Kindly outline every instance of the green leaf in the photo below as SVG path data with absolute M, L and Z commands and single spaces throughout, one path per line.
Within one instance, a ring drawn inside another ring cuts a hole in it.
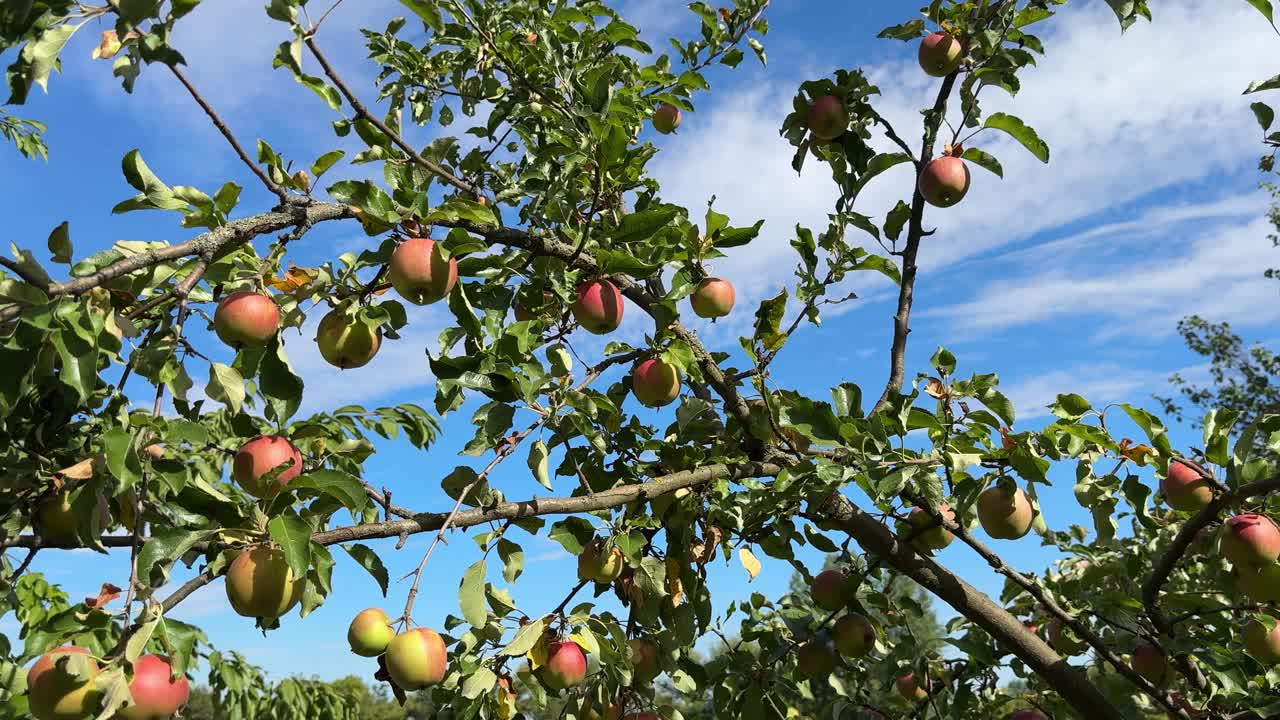
M 161 586 L 168 581 L 169 571 L 173 563 L 193 546 L 216 531 L 211 530 L 193 531 L 180 528 L 161 528 L 153 530 L 139 552 L 137 562 L 138 577 L 141 582 L 153 588 Z
M 461 581 L 459 591 L 459 605 L 465 620 L 474 627 L 482 627 L 486 625 L 488 620 L 488 611 L 484 597 L 486 570 L 486 562 L 482 559 L 469 567 L 464 574 Z
M 595 252 L 601 269 L 606 274 L 625 274 L 640 279 L 652 276 L 662 266 L 659 264 L 649 263 L 642 260 L 630 252 L 600 249 Z
M 658 231 L 670 224 L 679 213 L 679 208 L 667 206 L 654 210 L 647 210 L 630 214 L 625 216 L 611 235 L 612 244 L 624 245 L 641 242 L 650 238 Z
M 545 443 L 540 439 L 533 443 L 530 449 L 527 462 L 529 468 L 538 482 L 548 490 L 552 489 L 551 483 L 548 471 L 548 449 Z
M 64 24 L 47 29 L 23 47 L 17 65 L 21 74 L 21 81 L 14 79 L 11 86 L 15 89 L 9 101 L 16 104 L 23 104 L 32 85 L 38 85 L 47 93 L 47 80 L 52 71 L 57 65 L 59 55 L 70 39 L 84 23 L 74 25 Z
M 1263 15 L 1274 30 L 1276 30 L 1275 20 L 1273 14 L 1273 8 L 1270 0 L 1245 0 L 1252 6 L 1259 11 Z
M 1274 120 L 1274 112 L 1272 108 L 1266 104 L 1261 102 L 1255 102 L 1249 105 L 1264 133 L 1268 131 Z
M 497 676 L 492 670 L 485 666 L 480 666 L 474 673 L 467 677 L 463 683 L 461 692 L 463 697 L 473 700 L 494 688 L 497 683 Z
M 504 565 L 503 574 L 504 580 L 508 583 L 512 583 L 522 574 L 524 562 L 524 555 L 522 547 L 518 544 L 504 538 L 499 538 L 497 542 L 497 552 Z
M 282 550 L 294 575 L 300 578 L 306 575 L 311 562 L 311 528 L 308 523 L 294 513 L 290 513 L 273 517 L 266 526 L 272 539 Z
M 133 663 L 143 654 L 146 646 L 162 620 L 162 616 L 154 611 L 149 611 L 150 618 L 141 625 L 128 640 L 125 651 L 125 657 L 128 662 Z
M 1017 117 L 1003 113 L 995 113 L 987 117 L 983 127 L 1000 130 L 1008 134 L 1024 146 L 1038 159 L 1045 164 L 1049 162 L 1049 148 L 1039 137 L 1034 130 Z
M 448 199 L 431 211 L 425 220 L 428 224 L 434 220 L 462 220 L 471 222 L 481 226 L 495 226 L 499 224 L 491 208 L 473 201 L 460 198 L 455 196 Z
M 310 167 L 311 173 L 313 178 L 318 178 L 344 157 L 345 153 L 341 150 L 334 150 L 321 155 Z
M 259 366 L 259 389 L 277 421 L 284 422 L 294 415 L 300 405 L 304 387 L 303 380 L 293 370 L 285 353 L 284 346 L 276 336 L 263 354 Z
M 852 193 L 855 197 L 874 177 L 895 166 L 906 162 L 910 162 L 912 158 L 904 153 L 884 153 L 875 155 L 869 162 L 866 169 L 857 179 Z
M 547 627 L 547 621 L 545 617 L 539 619 L 521 627 L 509 644 L 500 651 L 498 655 L 509 656 L 521 656 L 527 654 L 538 642 L 542 637 Z
M 389 574 L 379 555 L 372 549 L 362 544 L 354 544 L 342 546 L 351 558 L 368 572 L 378 584 L 384 597 L 387 593 L 389 584 Z
M 1067 394 L 1059 394 L 1056 400 L 1050 407 L 1050 411 L 1057 417 L 1068 420 L 1077 420 L 1092 409 L 1090 403 L 1083 397 L 1077 394 L 1071 393 Z
M 73 249 L 69 234 L 69 221 L 63 221 L 48 235 L 47 246 L 52 255 L 51 260 L 58 263 L 69 264 L 72 259 Z
M 999 177 L 1003 178 L 1003 170 L 1001 165 L 995 157 L 977 148 L 970 147 L 965 149 L 961 157 L 963 159 L 973 163 L 991 172 Z
M 549 538 L 557 542 L 571 554 L 576 556 L 581 554 L 586 545 L 590 543 L 595 534 L 595 528 L 586 520 L 579 517 L 570 517 L 553 524 L 549 531 Z
M 785 342 L 785 338 L 780 329 L 788 295 L 785 286 L 775 297 L 762 301 L 755 315 L 754 338 L 761 343 L 766 351 L 773 351 L 780 347 Z
M 877 34 L 877 38 L 884 39 L 895 39 L 905 41 L 910 41 L 916 39 L 924 33 L 925 29 L 925 22 L 923 18 L 917 18 L 908 22 L 886 28 Z
M 218 362 L 211 362 L 209 370 L 209 380 L 205 389 L 210 398 L 226 405 L 235 414 L 240 414 L 246 395 L 246 391 L 243 378 L 238 370 Z
M 1276 75 L 1264 81 L 1250 83 L 1247 87 L 1243 94 L 1248 94 L 1280 88 L 1280 75 Z
M 132 434 L 121 428 L 112 428 L 103 434 L 103 443 L 107 466 L 112 475 L 121 481 L 121 491 L 131 487 L 140 480 L 142 471 L 141 462 L 134 448 Z
M 370 507 L 370 500 L 360 480 L 342 471 L 331 469 L 319 469 L 295 478 L 289 484 L 289 488 L 307 488 L 332 497 L 354 513 L 359 513 Z

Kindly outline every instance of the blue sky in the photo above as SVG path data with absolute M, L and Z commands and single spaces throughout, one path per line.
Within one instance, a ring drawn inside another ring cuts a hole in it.
M 1041 27 L 1049 56 L 1024 76 L 1019 98 L 984 95 L 984 111 L 1012 111 L 1037 129 L 1053 150 L 1047 167 L 1003 137 L 983 135 L 971 143 L 996 155 L 1006 168 L 1004 181 L 975 167 L 973 189 L 961 206 L 925 216 L 939 231 L 923 245 L 908 369 L 914 376 L 940 343 L 959 355 L 960 373 L 997 372 L 1019 411 L 1019 428 L 1043 423 L 1054 394 L 1074 390 L 1096 404 L 1127 400 L 1149 406 L 1171 372 L 1204 373 L 1176 337 L 1176 320 L 1192 311 L 1231 322 L 1250 338 L 1275 342 L 1280 303 L 1260 269 L 1273 262 L 1258 179 L 1259 132 L 1240 90 L 1251 80 L 1275 74 L 1276 37 L 1247 3 L 1224 3 L 1211 15 L 1189 0 L 1161 3 L 1154 25 L 1138 24 L 1123 38 L 1104 1 L 1083 1 Z M 739 307 L 729 319 L 699 328 L 714 348 L 732 350 L 748 327 L 755 304 L 789 280 L 794 263 L 788 243 L 795 223 L 821 228 L 835 196 L 823 167 L 812 162 L 800 178 L 788 166 L 792 150 L 776 133 L 799 81 L 863 65 L 883 92 L 881 109 L 913 144 L 919 133 L 917 109 L 931 102 L 936 82 L 917 71 L 913 45 L 874 39 L 879 29 L 910 17 L 911 3 L 834 3 L 807 0 L 781 4 L 771 12 L 767 70 L 748 60 L 735 72 L 716 71 L 677 135 L 653 138 L 665 151 L 651 164 L 668 197 L 699 214 L 709 197 L 739 225 L 766 219 L 761 239 L 713 266 L 739 289 Z M 49 230 L 68 219 L 78 258 L 122 240 L 183 240 L 191 236 L 170 212 L 110 216 L 111 205 L 133 194 L 119 173 L 119 158 L 135 147 L 163 180 L 213 190 L 230 178 L 245 187 L 240 213 L 258 212 L 271 204 L 170 74 L 149 67 L 132 97 L 122 93 L 107 63 L 88 59 L 102 26 L 83 28 L 63 56 L 63 70 L 17 114 L 48 122 L 52 155 L 47 165 L 0 148 L 0 193 L 9 208 L 5 238 L 41 253 Z M 181 26 L 174 42 L 190 61 L 189 76 L 247 145 L 260 137 L 301 166 L 332 147 L 355 147 L 328 128 L 336 115 L 284 72 L 270 70 L 272 52 L 288 31 L 265 17 L 257 0 L 204 2 Z M 332 598 L 304 622 L 292 616 L 266 638 L 227 607 L 220 582 L 197 592 L 174 615 L 203 625 L 219 647 L 243 651 L 275 675 L 298 672 L 330 678 L 353 672 L 371 675 L 374 664 L 345 652 L 345 625 L 359 609 L 382 604 L 395 617 L 408 587 L 395 583 L 384 601 L 369 576 L 339 553 Z M 825 398 L 829 387 L 851 380 L 877 396 L 887 369 L 893 289 L 870 275 L 849 281 L 861 298 L 826 316 L 823 329 L 801 331 L 774 365 L 779 384 Z M 371 366 L 339 375 L 321 361 L 311 342 L 313 324 L 285 341 L 307 384 L 307 409 L 414 401 L 430 407 L 432 381 L 423 354 L 445 322 L 442 308 L 415 309 L 402 341 L 386 344 Z M 445 419 L 443 439 L 425 456 L 399 443 L 383 443 L 367 465 L 369 482 L 393 488 L 398 503 L 436 512 L 450 507 L 437 482 L 457 464 L 485 464 L 456 454 L 469 438 L 471 405 Z M 348 2 L 326 22 L 320 41 L 366 102 L 374 98 L 356 27 L 379 28 L 400 12 L 395 2 Z M 551 541 L 516 533 L 526 552 L 526 572 L 512 589 L 521 607 L 532 614 L 552 608 L 574 582 L 574 560 Z M 473 543 L 457 532 L 431 562 L 414 618 L 434 627 L 455 608 L 461 572 L 478 556 Z M 42 553 L 35 565 L 78 598 L 103 583 L 127 581 L 127 554 L 103 555 Z M 769 560 L 753 584 L 735 560 L 709 569 L 718 608 L 755 590 L 778 597 L 791 574 L 787 565 Z M 350 225 L 329 224 L 291 245 L 289 259 L 304 267 L 375 242 Z M 694 33 L 697 24 L 672 0 L 629 0 L 622 8 L 650 39 Z M 908 190 L 910 180 L 904 165 L 878 178 L 860 200 L 860 212 L 880 218 Z M 1071 494 L 1070 472 L 1040 498 L 1053 528 L 1090 521 Z M 1001 581 L 963 547 L 951 547 L 941 557 L 981 589 L 998 594 Z M 511 499 L 543 494 L 517 456 L 496 472 L 493 480 Z M 1015 567 L 1032 571 L 1052 559 L 1032 538 L 998 546 Z M 394 579 L 415 566 L 430 537 L 418 536 L 399 552 L 381 544 Z M 615 339 L 637 341 L 650 326 L 634 307 Z M 337 169 L 326 180 L 380 174 L 366 167 Z M 600 342 L 574 338 L 578 351 L 599 358 Z M 1175 445 L 1186 447 L 1199 433 L 1175 427 Z M 199 328 L 194 335 L 225 360 L 226 353 Z M 414 129 L 414 142 L 429 141 L 435 128 Z M 189 372 L 199 380 L 208 370 L 194 359 Z M 556 493 L 569 493 L 572 483 L 559 477 Z

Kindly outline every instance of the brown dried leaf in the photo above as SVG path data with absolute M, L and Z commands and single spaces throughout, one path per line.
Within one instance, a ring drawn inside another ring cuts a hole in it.
M 121 588 L 110 583 L 104 583 L 96 597 L 87 597 L 84 602 L 86 606 L 92 609 L 100 609 L 119 597 L 122 592 Z

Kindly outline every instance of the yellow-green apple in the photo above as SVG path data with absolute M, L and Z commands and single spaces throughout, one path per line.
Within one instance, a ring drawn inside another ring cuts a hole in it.
M 280 316 L 278 306 L 270 296 L 250 291 L 241 291 L 229 294 L 220 301 L 214 313 L 214 329 L 218 338 L 231 347 L 237 349 L 248 347 L 258 347 L 267 343 L 278 331 Z
M 59 545 L 80 545 L 77 533 L 78 519 L 73 510 L 70 490 L 64 489 L 56 492 L 40 504 L 37 510 L 37 530 L 43 541 Z
M 282 550 L 263 546 L 259 546 L 240 552 L 230 564 L 226 576 L 225 586 L 228 599 L 233 609 L 242 616 L 264 619 L 278 618 L 291 610 L 302 597 L 304 584 L 302 578 L 295 578 Z
M 584 329 L 593 334 L 606 334 L 616 329 L 621 323 L 625 311 L 621 293 L 611 281 L 600 279 L 580 283 L 577 289 L 577 297 L 571 308 L 572 315 Z
M 929 75 L 935 77 L 944 77 L 957 69 L 963 57 L 964 52 L 962 44 L 948 33 L 944 32 L 934 32 L 923 39 L 920 44 L 918 56 L 920 67 Z
M 926 201 L 935 206 L 945 208 L 954 206 L 964 198 L 970 187 L 970 174 L 966 164 L 960 157 L 943 156 L 934 159 L 927 164 L 919 176 L 918 189 Z
M 1219 543 L 1219 548 L 1222 555 L 1236 565 L 1261 566 L 1275 563 L 1280 556 L 1280 532 L 1272 521 L 1263 515 L 1249 513 L 1233 516 L 1225 521 Z
M 814 136 L 824 141 L 832 140 L 840 136 L 847 130 L 849 121 L 848 114 L 843 102 L 837 97 L 832 95 L 826 95 L 817 98 L 810 104 L 807 117 L 807 126 Z
M 996 539 L 1018 539 L 1024 537 L 1031 529 L 1034 517 L 1034 512 L 1031 504 L 1023 489 L 1014 487 L 1012 491 L 1000 485 L 995 485 L 983 491 L 979 496 L 977 502 L 977 514 L 980 523 L 987 534 Z
M 117 712 L 116 717 L 126 720 L 166 720 L 175 716 L 188 701 L 190 694 L 190 683 L 185 676 L 173 677 L 173 669 L 168 660 L 156 655 L 144 655 L 133 663 L 129 689 L 133 702 Z
M 1131 666 L 1137 673 L 1153 683 L 1158 684 L 1165 678 L 1168 666 L 1164 653 L 1158 648 L 1151 644 L 1143 643 L 1135 647 L 1131 660 Z
M 28 672 L 27 678 L 29 709 L 36 720 L 81 720 L 97 713 L 100 694 L 94 681 L 99 671 L 99 666 L 86 649 L 75 646 L 64 646 L 42 655 Z M 71 656 L 86 656 L 78 659 Z
M 833 627 L 832 634 L 836 648 L 840 654 L 846 657 L 856 658 L 866 656 L 876 644 L 876 632 L 874 627 L 866 617 L 857 613 L 851 613 L 838 619 Z
M 420 690 L 437 684 L 444 678 L 447 668 L 447 655 L 444 641 L 435 631 L 425 628 L 414 628 L 395 636 L 388 644 L 385 655 L 385 662 L 388 673 L 397 686 L 407 691 Z
M 814 680 L 821 680 L 827 678 L 834 672 L 836 665 L 836 658 L 829 648 L 824 644 L 815 640 L 810 640 L 802 643 L 797 649 L 797 668 L 802 676 Z
M 456 283 L 458 271 L 456 258 L 445 258 L 437 242 L 429 238 L 410 238 L 401 243 L 394 251 L 388 265 L 388 279 L 399 295 L 413 304 L 424 305 L 436 302 L 447 296 Z
M 234 456 L 231 475 L 237 484 L 248 493 L 259 498 L 271 498 L 285 488 L 289 482 L 301 474 L 303 461 L 300 451 L 286 438 L 276 435 L 256 437 L 244 444 Z M 264 477 L 281 466 L 287 466 L 278 473 L 273 481 Z
M 840 569 L 832 569 L 824 570 L 814 577 L 811 587 L 811 599 L 818 608 L 833 612 L 846 606 L 851 596 L 850 579 Z
M 731 311 L 735 303 L 735 291 L 733 285 L 727 281 L 719 278 L 707 278 L 700 282 L 690 298 L 691 305 L 696 315 L 703 318 L 712 319 L 727 316 Z
M 341 310 L 335 309 L 324 316 L 317 327 L 316 341 L 322 356 L 327 362 L 341 369 L 357 368 L 366 365 L 378 352 L 381 342 L 381 328 L 374 329 L 360 320 L 347 317 Z
M 625 560 L 622 551 L 615 546 L 606 549 L 607 541 L 597 538 L 587 544 L 578 558 L 578 572 L 580 580 L 589 580 L 597 583 L 606 584 L 612 583 L 621 573 L 625 564 Z
M 369 608 L 358 613 L 353 619 L 349 627 L 347 639 L 354 654 L 364 657 L 376 657 L 384 652 L 395 635 L 388 614 L 380 608 Z
M 640 403 L 648 407 L 660 407 L 670 404 L 679 396 L 681 385 L 676 369 L 658 358 L 649 358 L 635 365 L 632 376 L 632 387 L 634 395 Z
M 915 534 L 911 543 L 918 549 L 923 551 L 940 550 L 948 546 L 954 539 L 954 535 L 934 520 L 930 513 L 919 507 L 913 507 L 907 517 L 912 530 Z M 945 503 L 938 507 L 938 513 L 944 518 L 954 523 L 956 519 L 955 512 Z
M 1274 665 L 1280 663 L 1280 622 L 1273 618 L 1267 617 L 1265 623 L 1256 619 L 1250 621 L 1243 630 L 1244 645 L 1248 654 L 1260 663 L 1267 665 Z
M 1161 479 L 1160 486 L 1170 507 L 1183 512 L 1196 512 L 1213 500 L 1213 486 L 1200 470 L 1179 459 L 1170 460 L 1165 477 Z
M 663 134 L 669 134 L 675 131 L 680 125 L 682 118 L 681 111 L 674 106 L 668 103 L 664 103 L 655 110 L 653 117 L 653 125 L 656 130 Z

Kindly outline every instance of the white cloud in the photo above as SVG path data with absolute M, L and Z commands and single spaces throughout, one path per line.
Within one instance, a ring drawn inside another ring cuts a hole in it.
M 1060 392 L 1073 392 L 1084 397 L 1097 407 L 1116 401 L 1135 400 L 1141 395 L 1144 400 L 1150 389 L 1166 382 L 1169 373 L 1123 367 L 1112 364 L 1083 364 L 1064 370 L 1056 370 L 1004 385 L 1000 389 L 1014 405 L 1020 422 L 1050 415 L 1046 407 L 1053 402 Z

